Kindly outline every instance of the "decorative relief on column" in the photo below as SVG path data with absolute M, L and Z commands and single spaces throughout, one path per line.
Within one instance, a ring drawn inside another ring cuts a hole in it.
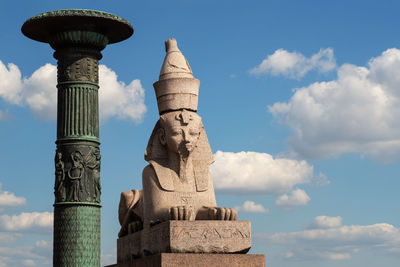
M 66 199 L 65 176 L 65 172 L 64 163 L 62 160 L 62 153 L 57 151 L 56 150 L 55 163 L 55 178 L 56 176 L 55 182 L 54 191 L 56 198 L 59 201 L 65 201 Z
M 65 202 L 89 202 L 100 203 L 101 188 L 100 185 L 100 162 L 101 158 L 99 148 L 91 145 L 63 144 L 57 149 L 55 162 L 56 174 L 55 191 L 56 203 Z
M 75 81 L 86 81 L 94 83 L 98 83 L 98 63 L 97 59 L 90 57 L 85 57 L 78 55 L 74 56 L 68 56 L 60 58 L 58 62 L 58 82 Z
M 72 165 L 67 171 L 67 176 L 69 184 L 68 186 L 69 192 L 68 198 L 66 198 L 70 201 L 79 201 L 82 197 L 81 198 L 82 194 L 87 192 L 83 192 L 83 187 L 85 187 L 84 179 L 82 179 L 84 174 L 85 174 L 85 169 L 83 161 L 83 157 L 80 151 L 74 151 L 71 155 Z M 83 198 L 82 201 L 86 201 Z
M 94 148 L 92 147 L 91 151 L 87 160 L 87 167 L 92 171 L 91 180 L 93 191 L 93 201 L 97 203 L 100 203 L 101 188 L 100 179 L 100 171 L 101 157 L 100 152 L 98 148 Z

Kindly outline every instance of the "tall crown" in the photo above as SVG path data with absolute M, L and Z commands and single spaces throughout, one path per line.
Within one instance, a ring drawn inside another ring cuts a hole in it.
M 160 73 L 159 80 L 153 84 L 155 91 L 160 115 L 166 112 L 184 109 L 196 112 L 198 104 L 198 93 L 200 84 L 199 80 L 194 78 L 190 67 L 186 59 L 177 46 L 177 41 L 172 38 L 165 41 L 166 54 Z

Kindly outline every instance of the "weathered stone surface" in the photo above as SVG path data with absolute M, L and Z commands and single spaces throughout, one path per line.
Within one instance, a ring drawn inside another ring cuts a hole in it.
M 152 226 L 148 231 L 144 230 L 119 238 L 117 242 L 117 262 L 125 262 L 141 256 L 143 252 L 142 247 L 146 250 L 146 253 L 154 254 L 166 252 L 171 253 L 179 252 L 184 253 L 246 253 L 251 247 L 251 225 L 249 221 L 205 221 L 201 220 L 193 221 L 178 221 L 172 220 Z
M 194 78 L 192 71 L 186 59 L 179 49 L 175 39 L 170 39 L 165 42 L 166 54 L 160 73 L 159 79 L 160 80 L 154 83 L 154 87 L 157 99 L 159 113 L 161 114 L 165 112 L 174 110 L 185 109 L 193 111 L 197 111 L 198 99 L 198 93 L 200 84 L 199 80 Z
M 258 254 L 251 255 L 241 254 L 197 254 L 175 253 L 163 253 L 161 254 L 155 255 L 133 260 L 129 262 L 106 266 L 107 267 L 265 267 L 265 256 Z

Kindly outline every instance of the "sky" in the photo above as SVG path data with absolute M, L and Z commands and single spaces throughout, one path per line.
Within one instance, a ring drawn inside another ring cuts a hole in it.
M 117 213 L 120 192 L 134 188 L 141 189 L 141 173 L 145 166 L 144 151 L 153 128 L 159 117 L 152 84 L 157 80 L 164 56 L 164 41 L 173 37 L 191 66 L 194 76 L 201 81 L 198 113 L 202 118 L 216 161 L 211 168 L 218 206 L 234 207 L 239 210 L 239 220 L 250 220 L 252 224 L 252 247 L 249 253 L 265 254 L 268 267 L 340 267 L 398 266 L 400 258 L 399 170 L 400 166 L 400 22 L 398 17 L 399 1 L 338 1 L 299 0 L 261 1 L 218 0 L 122 1 L 85 0 L 55 1 L 5 0 L 1 2 L 0 17 L 0 266 L 52 266 L 52 244 L 54 165 L 56 130 L 56 61 L 49 45 L 31 40 L 22 35 L 20 29 L 25 20 L 42 12 L 72 8 L 95 9 L 116 14 L 131 22 L 135 30 L 134 35 L 126 41 L 106 47 L 100 64 L 100 135 L 102 160 L 101 178 L 102 184 L 101 247 L 102 265 L 116 262 L 116 241 L 119 228 Z

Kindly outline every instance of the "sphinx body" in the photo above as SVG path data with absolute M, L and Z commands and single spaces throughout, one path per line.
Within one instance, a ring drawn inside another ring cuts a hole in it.
M 237 212 L 232 208 L 217 207 L 212 179 L 209 171 L 209 167 L 213 160 L 206 134 L 200 116 L 193 112 L 182 110 L 163 114 L 154 129 L 147 148 L 145 157 L 149 164 L 144 168 L 142 176 L 143 191 L 134 190 L 121 192 L 120 215 L 121 229 L 120 236 L 137 231 L 142 229 L 143 225 L 153 225 L 168 220 L 236 220 Z

